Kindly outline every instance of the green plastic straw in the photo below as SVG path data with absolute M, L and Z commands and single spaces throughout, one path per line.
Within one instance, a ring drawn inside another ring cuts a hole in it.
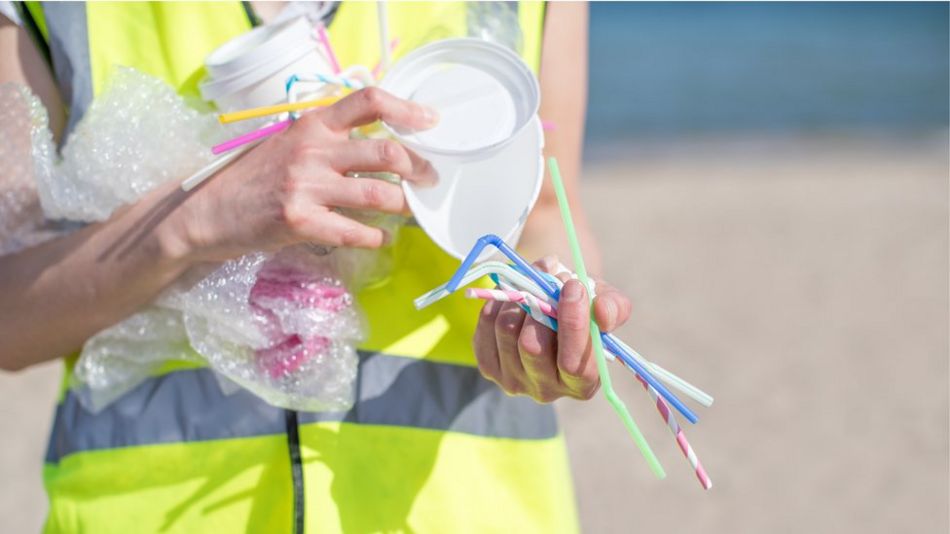
M 599 376 L 603 393 L 606 399 L 621 419 L 633 438 L 642 455 L 657 478 L 662 479 L 666 476 L 664 469 L 648 444 L 625 405 L 613 389 L 611 380 L 607 366 L 599 328 L 593 317 L 593 310 L 591 310 L 590 332 Z M 580 245 L 573 222 L 567 197 L 556 159 L 552 156 L 548 161 L 548 165 L 555 190 L 578 277 L 585 287 L 590 288 L 589 279 L 583 259 Z

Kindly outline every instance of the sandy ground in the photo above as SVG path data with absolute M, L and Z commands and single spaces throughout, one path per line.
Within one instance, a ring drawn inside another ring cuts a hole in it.
M 559 405 L 569 443 L 583 526 L 587 532 L 717 532 L 726 533 L 843 532 L 948 532 L 948 139 L 945 133 L 897 142 L 880 139 L 701 141 L 665 146 L 632 146 L 626 161 L 588 165 L 584 197 L 596 233 L 604 243 L 607 277 L 635 299 L 635 318 L 619 334 L 639 351 L 715 394 L 717 401 L 687 433 L 716 485 L 703 493 L 639 385 L 618 368 L 613 379 L 669 473 L 667 480 L 656 482 L 602 398 L 590 403 L 564 402 Z M 59 369 L 49 364 L 15 375 L 0 373 L 0 532 L 29 532 L 38 530 L 45 508 L 39 473 Z

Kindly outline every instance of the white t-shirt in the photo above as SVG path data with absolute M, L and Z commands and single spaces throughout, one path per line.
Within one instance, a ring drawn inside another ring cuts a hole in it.
M 0 14 L 1 14 L 16 24 L 22 26 L 23 23 L 19 16 L 18 12 L 11 1 L 5 0 L 0 0 Z

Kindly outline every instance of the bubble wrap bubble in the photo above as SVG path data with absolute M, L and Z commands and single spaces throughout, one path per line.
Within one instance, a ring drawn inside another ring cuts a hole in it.
M 96 334 L 86 342 L 75 369 L 73 386 L 88 409 L 97 411 L 132 388 L 171 360 L 203 362 L 220 374 L 227 390 L 238 384 L 274 405 L 297 410 L 345 410 L 351 407 L 358 360 L 355 347 L 363 337 L 364 326 L 350 290 L 380 275 L 384 255 L 343 250 L 315 256 L 309 247 L 297 246 L 273 254 L 255 253 L 224 263 L 188 287 L 183 280 L 166 290 L 151 306 Z M 183 179 L 211 161 L 210 146 L 235 133 L 220 127 L 214 117 L 191 110 L 165 83 L 131 69 L 119 69 L 108 89 L 92 104 L 57 159 L 42 105 L 24 89 L 0 86 L 0 113 L 4 131 L 19 132 L 15 142 L 0 147 L 0 163 L 21 165 L 13 172 L 3 172 L 0 186 L 1 243 L 23 244 L 15 228 L 42 226 L 44 218 L 95 221 L 106 219 L 116 208 L 134 201 L 163 182 Z M 394 219 L 384 222 L 394 234 L 399 222 Z

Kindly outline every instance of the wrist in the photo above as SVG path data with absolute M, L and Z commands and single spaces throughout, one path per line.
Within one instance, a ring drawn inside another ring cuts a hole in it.
M 187 233 L 182 226 L 175 223 L 170 216 L 166 221 L 158 225 L 155 231 L 156 253 L 158 261 L 164 264 L 186 269 L 194 263 L 194 249 Z
M 200 247 L 194 231 L 195 220 L 192 214 L 192 208 L 193 200 L 189 194 L 178 188 L 176 183 L 174 190 L 161 191 L 158 203 L 151 208 L 156 212 L 165 206 L 165 216 L 161 217 L 155 225 L 153 233 L 157 260 L 164 264 L 185 269 L 200 261 L 197 257 Z

